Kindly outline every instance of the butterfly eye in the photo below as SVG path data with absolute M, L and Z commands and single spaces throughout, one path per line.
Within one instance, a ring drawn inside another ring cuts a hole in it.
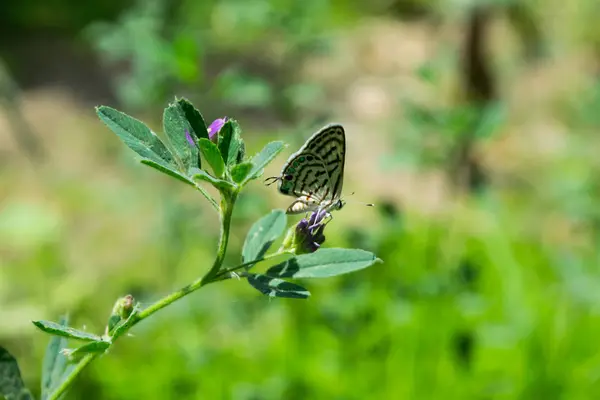
M 291 181 L 293 178 L 293 176 L 291 175 L 285 175 L 284 179 L 288 181 Z

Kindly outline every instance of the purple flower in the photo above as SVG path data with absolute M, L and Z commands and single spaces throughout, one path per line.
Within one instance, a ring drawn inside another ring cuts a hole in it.
M 185 135 L 186 139 L 191 146 L 196 147 L 196 145 L 192 137 L 186 128 L 185 133 Z
M 214 142 L 218 141 L 217 140 L 217 135 L 218 133 L 227 121 L 227 117 L 223 117 L 215 120 L 211 123 L 207 130 L 208 131 L 209 139 Z
M 296 254 L 311 253 L 319 249 L 321 245 L 325 240 L 324 231 L 326 224 L 323 222 L 328 214 L 326 210 L 318 210 L 313 212 L 307 221 L 304 217 L 296 226 L 293 242 Z

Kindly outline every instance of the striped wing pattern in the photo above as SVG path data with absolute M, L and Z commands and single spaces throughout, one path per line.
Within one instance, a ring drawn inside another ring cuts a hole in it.
M 324 127 L 314 134 L 296 153 L 292 154 L 284 166 L 280 175 L 278 189 L 282 194 L 296 197 L 298 199 L 286 210 L 290 215 L 314 210 L 320 207 L 328 209 L 336 208 L 336 204 L 340 198 L 342 190 L 345 158 L 345 133 L 343 127 L 338 124 L 331 124 Z

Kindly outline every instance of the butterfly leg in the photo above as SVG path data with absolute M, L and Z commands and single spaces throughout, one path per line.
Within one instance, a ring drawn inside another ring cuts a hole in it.
M 307 198 L 300 197 L 293 202 L 288 208 L 286 212 L 288 214 L 300 214 L 304 212 L 310 212 L 315 210 L 318 204 L 313 200 L 309 197 Z

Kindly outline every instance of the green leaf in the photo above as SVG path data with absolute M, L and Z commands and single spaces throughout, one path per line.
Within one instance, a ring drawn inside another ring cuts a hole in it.
M 177 101 L 187 120 L 190 125 L 192 130 L 190 133 L 192 135 L 197 139 L 204 138 L 209 139 L 207 126 L 203 117 L 199 111 L 185 98 L 182 98 Z
M 111 343 L 106 341 L 99 341 L 95 342 L 90 342 L 75 349 L 66 351 L 69 362 L 76 362 L 80 361 L 82 357 L 89 353 L 103 353 L 110 347 Z
M 155 133 L 150 130 L 145 124 L 136 119 L 107 106 L 100 106 L 95 109 L 99 117 L 126 145 L 142 157 L 149 159 L 168 168 L 177 168 L 176 162 L 169 150 Z
M 65 337 L 57 336 L 52 336 L 48 344 L 44 357 L 42 369 L 41 392 L 42 400 L 46 399 L 49 395 L 62 381 L 67 365 L 67 359 L 61 351 L 67 347 L 67 340 Z M 65 316 L 60 319 L 59 324 L 67 328 L 68 318 Z
M 236 120 L 228 119 L 221 129 L 218 136 L 218 146 L 224 161 L 227 166 L 235 165 L 243 159 L 243 153 L 245 150 L 245 146 L 241 137 L 241 130 Z
M 178 102 L 170 104 L 164 111 L 163 116 L 163 129 L 166 135 L 169 139 L 175 153 L 181 161 L 186 171 L 192 167 L 200 167 L 199 151 L 195 144 L 191 144 L 186 136 L 186 132 L 189 133 L 189 137 L 194 143 L 198 143 L 190 123 L 186 118 L 185 113 Z
M 252 158 L 253 168 L 249 174 L 246 180 L 256 179 L 262 175 L 264 167 L 270 163 L 285 147 L 284 143 L 280 141 L 275 141 L 269 143 L 257 154 Z
M 204 158 L 208 163 L 211 167 L 216 177 L 221 178 L 223 177 L 225 171 L 225 167 L 224 162 L 218 147 L 214 143 L 207 139 L 201 138 L 199 141 L 199 146 L 202 154 Z
M 138 317 L 139 309 L 140 311 L 139 307 L 136 303 L 132 312 L 126 320 L 118 324 L 117 325 L 112 333 L 112 341 L 116 340 L 117 338 L 126 333 L 131 326 Z
M 242 163 L 245 158 L 246 149 L 245 144 L 245 142 L 241 139 L 241 135 L 240 138 L 240 146 L 237 157 L 237 161 L 236 162 L 237 164 Z
M 274 266 L 267 270 L 266 275 L 274 277 L 311 278 L 321 278 L 334 276 L 344 274 L 366 268 L 378 262 L 383 262 L 372 253 L 358 249 L 329 248 L 325 248 L 309 254 L 300 255 Z
M 243 162 L 234 166 L 231 171 L 231 175 L 234 182 L 239 183 L 243 182 L 244 180 L 248 175 L 253 167 L 253 164 L 250 162 Z
M 222 157 L 226 165 L 230 165 L 231 161 L 229 159 L 229 150 L 234 140 L 233 136 L 234 134 L 233 128 L 231 122 L 228 120 L 223 126 L 220 130 L 218 134 L 218 147 Z
M 141 163 L 149 166 L 177 179 L 194 187 L 203 194 L 206 199 L 210 202 L 213 207 L 217 210 L 219 209 L 218 203 L 205 191 L 205 189 L 199 186 L 192 180 L 186 176 L 179 173 L 179 172 L 155 163 L 151 160 L 145 159 L 140 160 Z M 190 171 L 202 171 L 197 168 L 193 167 Z
M 248 233 L 245 240 L 242 251 L 242 262 L 248 262 L 262 258 L 274 241 L 284 232 L 287 222 L 287 217 L 284 210 L 273 210 L 272 212 L 263 217 L 253 224 Z
M 219 190 L 230 190 L 234 188 L 234 187 L 230 182 L 220 179 L 214 177 L 209 174 L 206 171 L 195 168 L 195 169 L 190 170 L 190 174 L 192 174 L 193 179 L 200 180 L 204 181 L 209 183 Z
M 69 327 L 50 321 L 45 321 L 41 320 L 39 321 L 32 321 L 34 325 L 43 331 L 50 334 L 75 339 L 86 341 L 101 341 L 102 339 L 100 336 L 86 332 L 82 331 Z
M 248 274 L 247 280 L 250 285 L 262 293 L 271 297 L 307 299 L 310 295 L 310 292 L 303 287 L 294 283 L 288 282 L 277 278 L 273 278 L 269 276 L 258 274 Z
M 163 173 L 192 186 L 195 186 L 195 183 L 187 177 L 175 170 L 168 168 L 149 159 L 141 159 L 140 162 L 145 165 L 149 166 Z
M 18 364 L 15 358 L 4 348 L 0 346 L 0 394 L 4 396 L 7 400 L 18 399 L 33 399 L 31 393 L 25 386 L 23 382 Z

